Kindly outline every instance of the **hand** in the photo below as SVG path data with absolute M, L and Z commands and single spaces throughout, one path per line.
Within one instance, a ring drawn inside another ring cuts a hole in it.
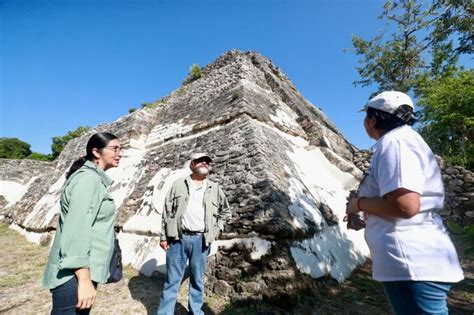
M 78 279 L 78 303 L 75 307 L 81 310 L 86 309 L 90 309 L 95 302 L 97 293 L 96 289 L 92 283 L 93 282 L 89 279 Z
M 167 241 L 166 240 L 164 241 L 160 241 L 160 247 L 164 249 L 166 251 L 168 250 L 170 246 L 169 245 Z
M 359 212 L 358 203 L 359 198 L 349 198 L 347 203 L 346 206 L 346 213 L 348 214 L 355 213 Z
M 357 197 L 349 197 L 346 206 L 346 211 L 347 215 L 344 219 L 345 222 L 347 222 L 347 227 L 348 229 L 352 229 L 357 231 L 363 228 L 365 228 L 365 220 L 363 220 L 363 215 L 361 219 L 360 213 L 363 213 L 359 211 L 359 205 L 358 207 L 359 198 Z

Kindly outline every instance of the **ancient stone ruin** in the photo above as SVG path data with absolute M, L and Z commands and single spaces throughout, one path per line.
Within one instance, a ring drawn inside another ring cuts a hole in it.
M 300 293 L 309 291 L 321 277 L 343 281 L 353 269 L 364 261 L 368 253 L 362 232 L 347 231 L 343 220 L 347 192 L 355 187 L 362 172 L 352 161 L 356 150 L 319 109 L 304 99 L 286 76 L 268 59 L 255 52 L 230 51 L 202 69 L 202 77 L 181 87 L 169 95 L 112 123 L 98 126 L 87 134 L 69 142 L 56 163 L 4 160 L 0 162 L 2 189 L 0 200 L 0 217 L 37 244 L 48 245 L 55 231 L 60 193 L 65 180 L 65 172 L 74 160 L 85 153 L 85 145 L 92 132 L 108 131 L 118 135 L 125 150 L 120 167 L 109 172 L 114 181 L 111 191 L 118 208 L 116 226 L 119 231 L 118 237 L 124 253 L 124 261 L 148 275 L 164 271 L 165 253 L 159 246 L 160 226 L 164 195 L 174 180 L 189 173 L 189 157 L 195 151 L 208 152 L 214 159 L 211 179 L 221 184 L 232 207 L 232 220 L 212 247 L 206 285 L 209 291 L 237 299 L 268 299 L 290 305 Z

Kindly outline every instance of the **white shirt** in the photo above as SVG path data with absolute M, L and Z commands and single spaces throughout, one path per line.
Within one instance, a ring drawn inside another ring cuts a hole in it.
M 192 231 L 197 232 L 205 232 L 205 221 L 204 196 L 205 191 L 207 187 L 207 182 L 205 179 L 202 186 L 198 188 L 195 187 L 192 180 L 190 180 L 189 191 L 189 198 L 186 210 L 182 217 L 182 226 L 184 230 Z
M 358 195 L 365 197 L 381 197 L 399 188 L 404 188 L 420 194 L 420 212 L 416 215 L 409 219 L 385 219 L 368 213 L 365 232 L 365 238 L 370 249 L 373 263 L 373 279 L 380 281 L 402 281 L 406 280 L 423 281 L 456 282 L 463 279 L 463 274 L 456 251 L 443 225 L 441 217 L 436 213 L 443 207 L 444 199 L 444 188 L 440 171 L 434 154 L 419 134 L 409 126 L 403 126 L 392 130 L 379 139 L 375 145 L 370 167 L 367 176 L 362 183 Z

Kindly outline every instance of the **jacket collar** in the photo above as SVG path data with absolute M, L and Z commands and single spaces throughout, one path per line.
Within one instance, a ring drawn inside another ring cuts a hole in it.
M 86 161 L 83 167 L 94 170 L 99 176 L 101 179 L 101 180 L 106 187 L 109 187 L 111 184 L 112 186 L 113 181 L 101 168 L 97 167 L 97 165 L 90 161 Z
M 191 184 L 191 182 L 192 180 L 190 175 L 184 178 L 184 180 L 189 192 L 189 188 Z M 206 190 L 210 188 L 214 185 L 214 182 L 213 182 L 207 178 L 205 179 L 206 183 Z

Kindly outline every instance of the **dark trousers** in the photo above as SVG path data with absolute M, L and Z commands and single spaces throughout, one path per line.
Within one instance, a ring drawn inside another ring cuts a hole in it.
M 87 315 L 90 313 L 90 309 L 82 310 L 75 309 L 78 302 L 78 282 L 76 277 L 73 277 L 72 279 L 61 285 L 49 291 L 52 293 L 52 306 L 51 315 Z M 93 286 L 97 287 L 96 282 Z

